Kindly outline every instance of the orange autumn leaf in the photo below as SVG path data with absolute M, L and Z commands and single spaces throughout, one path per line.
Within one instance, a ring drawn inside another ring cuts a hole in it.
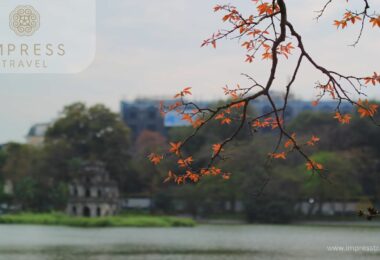
M 179 161 L 177 162 L 179 166 L 179 167 L 184 168 L 186 167 L 186 165 L 184 161 L 185 160 L 179 159 L 181 160 L 177 160 Z
M 172 171 L 169 171 L 168 174 L 167 178 L 164 180 L 164 183 L 168 182 L 172 180 L 174 180 L 175 181 L 177 177 Z
M 211 174 L 211 175 L 216 176 L 216 175 L 220 175 L 222 172 L 223 171 L 219 168 L 217 168 L 214 166 L 209 170 Z
M 312 161 L 310 161 L 306 163 L 306 166 L 307 170 L 322 170 L 324 169 L 322 164 Z
M 249 50 L 253 44 L 253 43 L 252 39 L 251 41 L 247 41 L 242 44 L 241 46 L 244 47 Z
M 337 112 L 336 113 L 334 117 L 336 119 L 342 124 L 349 124 L 351 119 L 351 115 L 350 114 L 346 114 L 342 115 L 341 113 Z
M 265 128 L 271 125 L 270 124 L 270 123 L 266 121 L 255 120 L 252 124 L 252 127 L 257 128 Z
M 201 175 L 209 175 L 211 173 L 209 169 L 201 169 L 200 172 Z
M 158 155 L 153 153 L 148 156 L 148 157 L 151 162 L 155 165 L 158 165 L 163 159 L 163 155 Z
M 230 178 L 230 174 L 223 174 L 222 177 L 224 180 L 229 180 Z
M 320 138 L 313 135 L 311 139 L 311 141 L 315 143 L 320 141 Z
M 313 135 L 309 141 L 307 143 L 308 146 L 313 146 L 318 142 L 320 141 L 320 138 L 317 137 Z
M 231 108 L 238 109 L 245 106 L 246 102 L 244 101 L 237 103 L 231 106 Z
M 359 98 L 358 105 L 358 112 L 360 115 L 360 117 L 373 117 L 377 112 L 377 110 L 379 106 L 375 104 L 370 104 L 368 100 L 365 100 L 364 102 L 360 99 Z
M 215 155 L 223 151 L 222 146 L 221 144 L 215 144 L 212 146 L 213 154 Z
M 272 130 L 277 129 L 275 128 L 279 128 L 279 126 L 283 124 L 283 120 L 281 118 L 279 124 L 276 119 L 273 119 L 271 124 Z
M 225 115 L 226 114 L 222 113 L 218 115 L 215 117 L 215 120 L 219 120 L 224 119 Z
M 193 88 L 189 87 L 186 87 L 182 92 L 186 95 L 192 95 L 191 91 L 189 91 Z
M 264 128 L 271 127 L 272 129 L 273 130 L 279 127 L 279 124 L 276 118 L 270 117 L 268 117 L 262 121 L 258 120 L 256 120 L 252 123 L 252 127 L 257 128 Z M 279 119 L 280 124 L 284 123 L 282 119 Z
M 291 53 L 291 50 L 294 49 L 294 48 L 291 42 L 290 42 L 285 45 L 280 45 L 279 49 L 278 50 L 279 53 L 283 55 L 287 58 L 288 58 Z
M 245 62 L 252 63 L 254 61 L 254 57 L 251 55 L 246 55 L 246 59 Z
M 176 178 L 175 181 L 177 184 L 185 183 L 184 182 L 185 180 L 183 176 L 180 176 Z
M 211 43 L 214 49 L 216 49 L 216 41 L 214 39 Z
M 376 18 L 372 18 L 370 19 L 370 23 L 372 23 L 372 26 L 375 27 L 375 26 L 380 27 L 380 15 Z
M 276 10 L 276 12 L 279 11 L 279 7 L 276 5 L 273 7 L 274 6 L 268 3 L 263 3 L 258 6 L 257 5 L 257 9 L 259 13 L 259 15 L 264 15 L 262 14 L 270 15 L 274 13 Z
M 314 102 L 313 100 L 311 104 L 313 104 L 311 105 L 315 107 L 318 106 L 319 102 L 319 100 L 315 100 Z
M 291 147 L 293 144 L 293 142 L 290 138 L 289 140 L 285 142 L 284 147 L 287 148 Z
M 175 102 L 174 104 L 170 105 L 168 110 L 171 111 L 172 111 L 181 106 L 182 106 L 182 103 L 180 102 Z
M 193 123 L 192 116 L 189 114 L 183 114 L 182 119 L 184 121 L 186 121 L 192 124 Z
M 205 122 L 206 121 L 198 117 L 192 124 L 193 128 L 197 128 L 204 124 Z
M 200 175 L 192 172 L 191 171 L 187 171 L 185 177 L 186 178 L 190 179 L 191 181 L 195 183 L 199 181 L 200 179 Z
M 286 160 L 286 156 L 285 152 L 280 152 L 282 153 L 273 153 L 269 154 L 270 157 L 276 159 L 281 159 Z
M 230 95 L 233 100 L 235 100 L 239 98 L 238 93 L 237 95 L 237 91 L 230 91 Z
M 187 95 L 192 95 L 191 90 L 193 88 L 189 87 L 185 87 L 187 88 L 184 88 L 181 92 L 176 94 L 174 97 L 175 98 L 183 97 Z
M 336 91 L 334 85 L 330 83 L 329 83 L 325 85 L 320 85 L 316 87 L 320 89 L 324 92 L 326 92 L 330 94 L 333 99 L 336 99 Z
M 268 52 L 266 52 L 262 54 L 262 59 L 264 60 L 268 59 L 268 60 L 273 58 L 272 53 Z
M 194 161 L 192 157 L 193 156 L 191 156 L 187 158 L 183 161 L 188 165 L 189 165 L 193 163 Z
M 341 25 L 342 29 L 344 29 L 347 25 L 347 21 L 343 20 L 341 21 L 335 20 L 334 23 L 335 27 L 336 25 L 338 29 Z
M 268 3 L 264 3 L 260 5 L 257 7 L 258 12 L 259 10 L 259 15 L 261 15 L 265 13 L 271 9 L 269 4 Z
M 307 170 L 312 170 L 313 168 L 313 164 L 311 162 L 307 162 L 306 165 Z
M 296 134 L 294 132 L 291 136 L 291 138 L 290 138 L 285 142 L 284 147 L 287 148 L 291 148 L 289 147 L 294 146 L 294 142 L 296 138 Z
M 346 12 L 344 15 L 342 20 L 336 20 L 335 19 L 334 24 L 337 28 L 341 27 L 343 30 L 346 26 L 347 28 L 348 23 L 350 22 L 355 25 L 356 21 L 361 21 L 362 19 L 358 15 L 354 14 L 351 12 Z
M 378 75 L 375 71 L 373 75 L 373 76 L 368 77 L 364 78 L 365 82 L 365 84 L 373 83 L 371 84 L 374 86 L 378 83 L 380 83 L 380 75 Z
M 183 168 L 185 168 L 192 164 L 194 160 L 193 159 L 191 156 L 185 159 L 179 159 L 178 162 L 179 166 Z
M 227 125 L 231 124 L 232 120 L 229 118 L 224 118 L 221 122 L 222 126 L 224 124 L 229 124 Z
M 253 31 L 251 31 L 248 33 L 247 34 L 248 36 L 252 36 L 255 37 L 259 34 L 263 32 L 259 29 L 253 29 Z M 268 34 L 268 32 L 265 32 L 265 34 Z
M 231 18 L 232 14 L 228 14 L 224 16 L 222 20 L 225 22 Z
M 171 148 L 170 148 L 169 152 L 174 153 L 175 153 L 178 157 L 180 153 L 180 149 L 182 144 L 181 142 L 175 143 L 171 142 L 170 144 Z
M 217 12 L 221 10 L 222 8 L 222 6 L 218 5 L 217 4 L 214 8 L 214 12 Z
M 225 112 L 225 113 L 221 113 L 216 116 L 215 119 L 216 120 L 221 120 L 221 124 L 223 125 L 225 124 L 229 124 L 233 121 L 229 118 L 224 116 L 226 115 L 224 114 L 227 113 L 227 114 L 231 112 L 228 108 Z

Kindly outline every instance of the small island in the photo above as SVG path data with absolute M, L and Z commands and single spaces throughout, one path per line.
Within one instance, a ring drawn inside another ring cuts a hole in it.
M 69 199 L 66 208 L 66 214 L 57 212 L 49 213 L 28 213 L 22 212 L 3 215 L 0 215 L 0 224 L 20 224 L 43 225 L 55 225 L 79 227 L 190 227 L 196 225 L 192 219 L 169 216 L 152 215 L 142 214 L 130 214 L 132 213 L 121 214 L 119 203 L 119 192 L 117 182 L 112 179 L 105 167 L 104 163 L 98 161 L 96 162 L 87 162 L 82 164 L 78 171 L 74 171 L 71 175 L 73 181 L 69 185 Z

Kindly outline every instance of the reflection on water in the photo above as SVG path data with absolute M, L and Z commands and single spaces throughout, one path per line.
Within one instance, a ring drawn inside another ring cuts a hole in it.
M 225 260 L 240 259 L 256 259 L 260 260 L 275 259 L 380 259 L 380 228 L 357 227 L 353 228 L 345 227 L 284 226 L 259 225 L 247 226 L 200 226 L 193 228 L 120 228 L 86 229 L 59 227 L 0 225 L 0 260 L 69 260 L 148 259 L 182 259 L 186 260 L 211 259 Z M 331 252 L 327 250 L 327 246 L 378 246 L 378 252 Z

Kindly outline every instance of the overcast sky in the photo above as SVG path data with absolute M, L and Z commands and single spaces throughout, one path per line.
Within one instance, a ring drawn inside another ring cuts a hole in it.
M 215 4 L 223 2 L 214 0 L 123 0 L 99 1 L 97 5 L 97 47 L 96 58 L 90 67 L 80 74 L 66 75 L 51 75 L 47 74 L 31 75 L 0 75 L 0 143 L 11 141 L 23 141 L 31 125 L 40 122 L 48 122 L 55 118 L 64 105 L 77 101 L 83 101 L 88 104 L 103 103 L 115 111 L 119 111 L 119 103 L 122 98 L 131 100 L 138 97 L 171 95 L 185 86 L 192 86 L 195 98 L 200 99 L 215 99 L 223 96 L 221 89 L 225 84 L 245 83 L 240 73 L 248 73 L 258 79 L 266 80 L 268 63 L 244 64 L 244 52 L 237 43 L 232 41 L 220 43 L 217 49 L 199 47 L 202 41 L 223 25 L 220 21 L 220 16 L 213 13 L 212 8 Z M 354 48 L 347 46 L 355 40 L 358 27 L 338 32 L 332 25 L 334 19 L 340 16 L 344 9 L 344 1 L 338 1 L 317 24 L 314 11 L 323 7 L 325 0 L 288 0 L 289 18 L 304 37 L 306 47 L 320 64 L 347 74 L 365 75 L 379 70 L 380 29 L 367 30 L 358 47 Z M 298 98 L 311 99 L 314 93 L 314 83 L 322 78 L 318 73 L 314 73 L 311 67 L 306 65 L 301 71 L 302 76 L 297 80 L 293 93 Z M 280 66 L 279 82 L 289 79 L 294 60 L 290 59 L 286 66 Z M 229 2 L 242 4 L 247 13 L 253 6 L 250 0 L 232 0 Z M 380 89 L 371 89 L 369 93 L 374 97 L 380 98 Z M 380 10 L 379 2 L 376 9 Z

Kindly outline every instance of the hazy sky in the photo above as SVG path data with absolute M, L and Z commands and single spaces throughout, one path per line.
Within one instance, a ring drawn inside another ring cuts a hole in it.
M 245 83 L 239 73 L 247 73 L 259 79 L 265 80 L 269 63 L 244 64 L 244 52 L 235 41 L 220 43 L 217 50 L 199 47 L 202 41 L 223 25 L 220 21 L 220 15 L 213 14 L 212 7 L 216 4 L 224 1 L 208 0 L 123 0 L 102 1 L 98 0 L 97 5 L 97 51 L 95 60 L 87 70 L 79 74 L 67 75 L 40 74 L 36 75 L 0 75 L 0 143 L 11 141 L 23 141 L 31 125 L 40 122 L 47 122 L 55 118 L 64 105 L 77 101 L 83 101 L 89 104 L 104 103 L 115 111 L 119 111 L 119 103 L 122 98 L 132 99 L 138 97 L 170 95 L 185 86 L 192 86 L 196 99 L 215 99 L 223 96 L 221 89 L 225 84 Z M 365 75 L 379 70 L 380 29 L 367 30 L 358 47 L 354 48 L 347 46 L 354 41 L 358 26 L 341 32 L 332 27 L 333 20 L 344 12 L 344 1 L 338 1 L 319 22 L 314 21 L 315 11 L 323 6 L 325 0 L 288 0 L 289 18 L 304 37 L 306 47 L 319 63 L 347 74 Z M 296 82 L 293 94 L 300 98 L 311 99 L 314 93 L 314 83 L 321 78 L 307 64 L 301 71 L 302 76 Z M 279 82 L 285 81 L 289 78 L 294 61 L 290 59 L 286 66 L 280 66 Z M 250 0 L 229 0 L 232 4 L 240 3 L 248 13 L 253 6 Z M 380 98 L 380 89 L 369 89 L 372 97 Z M 376 9 L 380 10 L 379 2 Z

